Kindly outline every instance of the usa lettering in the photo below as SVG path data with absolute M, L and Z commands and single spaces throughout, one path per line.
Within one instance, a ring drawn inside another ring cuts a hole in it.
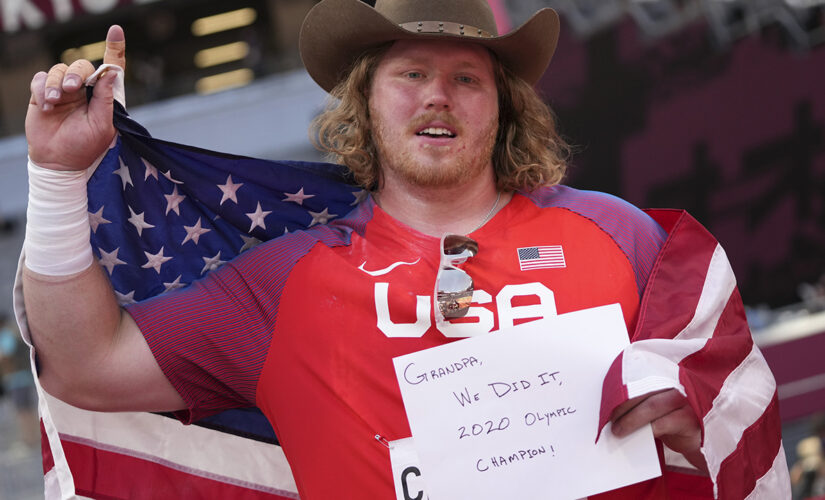
M 529 318 L 540 319 L 556 316 L 557 311 L 554 293 L 541 283 L 505 285 L 495 298 L 495 314 L 487 308 L 474 306 L 469 308 L 467 318 L 475 318 L 477 322 L 465 323 L 446 323 L 435 326 L 445 337 L 452 338 L 471 337 L 488 333 L 493 329 L 497 315 L 499 328 L 513 327 L 516 320 Z M 389 283 L 375 283 L 374 294 L 378 329 L 391 338 L 419 338 L 432 326 L 431 316 L 432 296 L 416 296 L 415 322 L 403 323 L 393 322 L 390 315 L 389 298 Z M 473 296 L 473 304 L 488 304 L 493 302 L 493 297 L 485 290 L 475 290 Z M 527 305 L 513 306 L 516 297 L 538 297 L 538 303 Z

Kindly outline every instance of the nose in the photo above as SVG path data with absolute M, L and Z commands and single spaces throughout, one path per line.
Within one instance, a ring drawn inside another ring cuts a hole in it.
M 426 99 L 426 106 L 428 110 L 441 111 L 451 110 L 452 101 L 450 92 L 449 83 L 442 77 L 433 77 L 427 86 Z

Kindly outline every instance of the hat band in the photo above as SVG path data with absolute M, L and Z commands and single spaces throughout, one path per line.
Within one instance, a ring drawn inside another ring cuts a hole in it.
M 477 27 L 453 22 L 429 21 L 420 21 L 418 22 L 410 22 L 398 24 L 399 26 L 408 31 L 416 33 L 435 33 L 456 35 L 483 38 L 491 38 L 496 35 Z

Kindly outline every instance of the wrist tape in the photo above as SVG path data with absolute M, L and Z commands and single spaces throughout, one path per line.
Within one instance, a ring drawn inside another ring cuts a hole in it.
M 26 268 L 40 274 L 54 276 L 64 276 L 74 274 L 86 269 L 95 261 L 90 242 L 90 228 L 88 216 L 86 185 L 88 177 L 86 171 L 59 171 L 43 168 L 28 160 L 29 186 L 26 232 L 24 244 Z

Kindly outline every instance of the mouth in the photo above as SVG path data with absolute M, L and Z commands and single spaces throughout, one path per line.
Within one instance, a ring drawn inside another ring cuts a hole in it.
M 456 133 L 449 129 L 444 127 L 429 126 L 422 129 L 415 133 L 417 136 L 421 136 L 435 138 L 452 138 L 456 137 Z

